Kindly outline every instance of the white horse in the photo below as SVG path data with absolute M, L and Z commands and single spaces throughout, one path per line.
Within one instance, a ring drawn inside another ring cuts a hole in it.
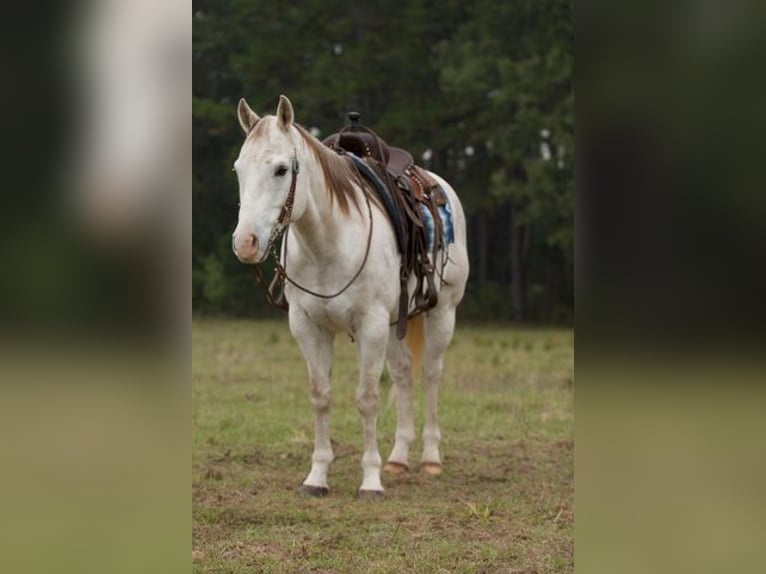
M 399 279 L 400 257 L 392 227 L 382 208 L 366 199 L 363 183 L 346 161 L 294 122 L 294 110 L 286 96 L 281 96 L 275 116 L 259 117 L 242 98 L 238 105 L 238 118 L 246 137 L 234 166 L 238 176 L 240 201 L 239 220 L 233 235 L 233 249 L 240 262 L 258 263 L 267 257 L 280 219 L 287 214 L 289 246 L 283 255 L 290 278 L 305 288 L 329 295 L 350 287 L 334 298 L 319 298 L 288 284 L 285 291 L 289 304 L 289 326 L 307 362 L 312 406 L 315 414 L 315 440 L 311 469 L 301 491 L 318 497 L 328 493 L 327 471 L 334 457 L 329 432 L 330 390 L 334 336 L 340 332 L 350 334 L 357 343 L 360 382 L 355 399 L 362 420 L 364 436 L 360 496 L 382 496 L 383 490 L 380 474 L 382 464 L 377 443 L 376 427 L 379 405 L 379 381 L 385 361 L 396 387 L 397 421 L 395 443 L 384 470 L 397 474 L 409 469 L 409 448 L 415 436 L 411 391 L 415 366 L 421 363 L 426 397 L 421 469 L 428 474 L 441 474 L 440 431 L 437 420 L 437 386 L 443 370 L 443 355 L 454 333 L 456 307 L 463 295 L 469 269 L 467 253 L 465 216 L 456 193 L 444 180 L 433 174 L 448 196 L 454 219 L 454 243 L 450 245 L 436 308 L 411 318 L 405 342 L 395 336 L 400 286 Z M 292 211 L 283 209 L 290 195 L 294 195 Z

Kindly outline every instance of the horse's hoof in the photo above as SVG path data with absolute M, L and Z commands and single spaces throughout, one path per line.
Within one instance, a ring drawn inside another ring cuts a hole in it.
M 384 492 L 377 490 L 360 490 L 357 497 L 361 500 L 382 500 L 384 497 Z
M 421 471 L 426 474 L 432 476 L 438 476 L 442 474 L 442 468 L 441 464 L 437 463 L 427 463 L 421 463 Z
M 389 462 L 384 466 L 383 470 L 388 473 L 397 475 L 409 472 L 409 467 L 404 464 L 396 462 Z
M 320 498 L 326 496 L 329 492 L 329 488 L 325 487 L 306 485 L 302 485 L 300 489 L 300 493 L 304 495 L 316 498 Z

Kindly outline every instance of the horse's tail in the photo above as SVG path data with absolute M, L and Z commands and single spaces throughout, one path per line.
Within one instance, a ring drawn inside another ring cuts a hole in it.
M 420 371 L 422 363 L 422 359 L 425 346 L 425 325 L 424 316 L 422 313 L 415 316 L 408 321 L 408 326 L 406 336 L 406 342 L 410 350 L 412 361 L 411 365 L 413 382 L 414 383 Z
M 408 326 L 405 341 L 410 351 L 412 360 L 411 365 L 411 370 L 414 385 L 421 369 L 423 355 L 425 348 L 425 324 L 424 315 L 421 313 L 408 320 Z M 397 386 L 394 382 L 390 388 L 388 402 L 389 407 L 395 402 L 397 393 Z

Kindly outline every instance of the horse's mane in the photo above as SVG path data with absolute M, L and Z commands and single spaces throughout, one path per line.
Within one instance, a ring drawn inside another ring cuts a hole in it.
M 355 187 L 356 185 L 364 193 L 365 185 L 359 176 L 358 172 L 348 160 L 332 151 L 309 133 L 306 129 L 297 124 L 293 124 L 297 129 L 305 143 L 314 155 L 321 167 L 331 202 L 336 202 L 341 212 L 345 215 L 349 215 L 351 203 L 360 212 L 360 208 Z

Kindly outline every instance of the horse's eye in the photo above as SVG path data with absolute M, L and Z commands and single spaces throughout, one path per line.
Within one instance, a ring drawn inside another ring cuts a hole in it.
M 287 173 L 288 169 L 285 165 L 280 165 L 275 171 L 275 176 L 279 177 L 283 176 Z

